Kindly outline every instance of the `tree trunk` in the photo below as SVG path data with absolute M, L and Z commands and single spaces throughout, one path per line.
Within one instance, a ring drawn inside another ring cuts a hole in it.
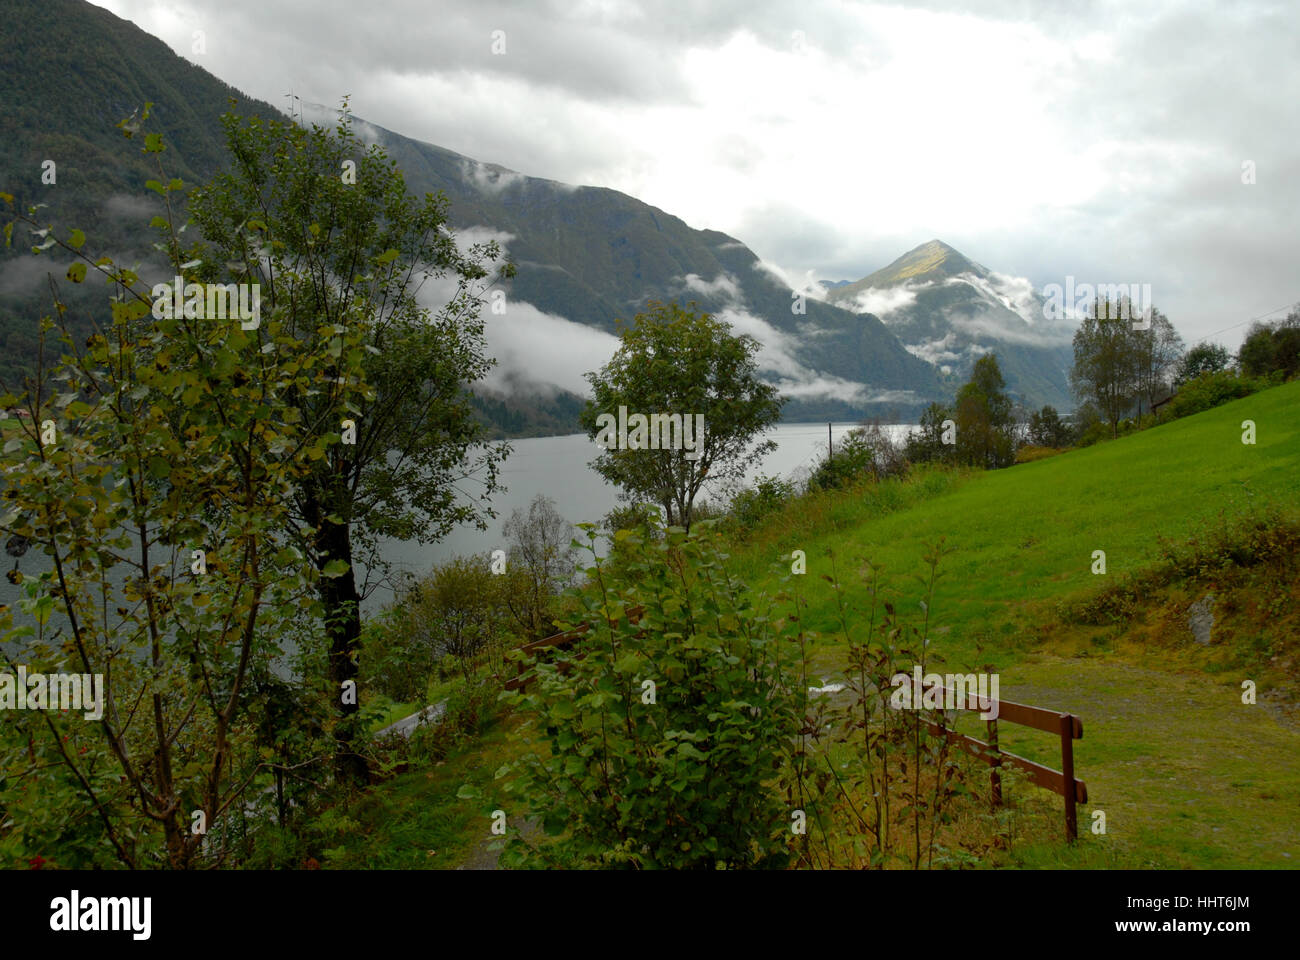
M 325 613 L 326 634 L 329 640 L 328 678 L 339 716 L 335 731 L 335 771 L 338 780 L 364 784 L 368 782 L 368 764 L 364 757 L 356 753 L 355 745 L 359 732 L 357 723 L 359 707 L 358 696 L 344 697 L 344 683 L 356 680 L 359 673 L 356 658 L 360 649 L 361 625 L 359 611 L 359 597 L 353 568 L 349 526 L 322 518 L 318 527 L 317 542 L 318 562 L 322 570 L 332 560 L 342 560 L 348 564 L 347 572 L 335 577 L 321 576 L 319 590 Z

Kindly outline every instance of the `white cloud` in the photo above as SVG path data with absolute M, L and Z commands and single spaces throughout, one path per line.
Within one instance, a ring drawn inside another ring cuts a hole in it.
M 723 271 L 711 281 L 704 280 L 697 274 L 688 274 L 683 278 L 679 278 L 685 290 L 707 296 L 723 296 L 732 300 L 740 299 L 741 295 L 736 278 Z
M 918 289 L 931 285 L 930 283 L 914 284 L 906 284 L 885 288 L 868 288 L 858 293 L 847 306 L 859 313 L 872 313 L 887 324 L 889 315 L 916 303 Z
M 836 279 L 861 276 L 912 246 L 917 235 L 944 237 L 968 254 L 1034 277 L 1118 275 L 1136 267 L 1169 296 L 1160 305 L 1191 339 L 1296 298 L 1291 252 L 1300 246 L 1300 224 L 1286 213 L 1300 204 L 1300 156 L 1294 148 L 1293 104 L 1300 93 L 1300 62 L 1294 55 L 1294 14 L 1287 2 L 1244 0 L 1227 13 L 1211 0 L 1093 0 L 1084 4 L 983 3 L 975 13 L 943 0 L 903 5 L 812 0 L 797 7 L 760 0 L 657 6 L 631 0 L 524 3 L 494 0 L 434 7 L 408 0 L 358 9 L 346 0 L 267 4 L 262 0 L 95 0 L 165 40 L 175 51 L 249 93 L 282 107 L 287 91 L 327 104 L 350 92 L 355 113 L 393 130 L 538 177 L 620 189 L 698 226 L 724 231 L 799 274 L 811 268 Z M 1245 159 L 1258 162 L 1259 183 L 1245 187 L 1238 179 Z M 490 34 L 503 29 L 509 50 L 494 57 Z M 206 54 L 191 52 L 195 29 L 207 30 Z
M 472 183 L 481 191 L 488 194 L 496 194 L 521 183 L 526 179 L 525 175 L 497 166 L 470 160 L 461 162 L 461 173 L 463 178 Z

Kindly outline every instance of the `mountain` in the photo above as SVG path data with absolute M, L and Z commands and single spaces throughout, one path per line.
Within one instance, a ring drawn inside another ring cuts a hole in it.
M 507 295 L 542 312 L 611 333 L 619 320 L 629 320 L 651 300 L 691 300 L 763 341 L 766 371 L 795 398 L 786 407 L 787 420 L 849 419 L 866 415 L 913 414 L 944 392 L 934 367 L 912 355 L 876 317 L 809 298 L 796 302 L 793 291 L 744 244 L 725 233 L 692 228 L 676 216 L 612 189 L 576 186 L 528 176 L 366 123 L 358 131 L 383 147 L 398 164 L 414 192 L 441 191 L 449 198 L 451 223 L 463 230 L 486 227 L 500 234 L 518 272 Z M 312 119 L 324 123 L 332 112 L 317 106 Z
M 990 271 L 942 241 L 932 240 L 909 251 L 887 266 L 855 282 L 828 290 L 827 301 L 850 309 L 868 311 L 880 317 L 911 353 L 938 366 L 952 386 L 965 381 L 978 355 L 995 351 L 1010 391 L 1030 408 L 1050 404 L 1062 410 L 1073 407 L 1067 375 L 1073 359 L 1070 324 L 1045 319 L 1042 298 L 1027 281 Z
M 442 190 L 450 200 L 449 223 L 465 236 L 498 236 L 518 272 L 505 293 L 533 329 L 511 328 L 512 335 L 542 332 L 563 351 L 569 341 L 604 344 L 605 355 L 579 358 L 591 370 L 607 359 L 618 320 L 629 320 L 651 300 L 693 301 L 761 340 L 763 373 L 791 397 L 786 419 L 849 419 L 871 414 L 910 416 L 946 391 L 937 370 L 908 350 L 877 317 L 796 294 L 742 242 L 721 232 L 693 228 L 677 217 L 616 190 L 569 185 L 528 176 L 356 120 L 359 134 L 381 143 L 402 169 L 413 194 Z M 226 164 L 219 118 L 234 98 L 240 111 L 278 115 L 278 108 L 240 94 L 132 24 L 81 0 L 11 0 L 0 24 L 0 46 L 5 52 L 0 94 L 10 107 L 0 115 L 0 189 L 15 194 L 20 204 L 46 201 L 48 222 L 85 229 L 90 248 L 146 265 L 155 258 L 148 221 L 160 211 L 157 198 L 142 186 L 159 173 L 147 165 L 137 140 L 126 140 L 114 125 L 148 100 L 155 104 L 149 128 L 164 133 L 166 173 L 194 185 Z M 583 385 L 571 371 L 563 378 L 541 350 L 505 369 L 478 408 L 495 426 L 524 433 L 565 428 Z M 20 228 L 12 250 L 0 252 L 0 369 L 6 377 L 31 366 L 36 353 L 35 318 L 51 311 L 43 277 L 62 274 L 56 258 L 32 256 Z M 88 283 L 65 292 L 83 326 L 103 310 L 103 290 Z M 57 161 L 57 184 L 40 182 L 45 158 Z M 333 123 L 334 110 L 319 109 L 319 123 Z M 538 410 L 534 422 L 524 422 L 529 406 Z
M 141 137 L 129 141 L 115 125 L 152 100 L 153 106 L 146 130 L 163 134 L 168 148 L 162 156 L 168 178 L 181 178 L 188 186 L 206 179 L 224 165 L 223 135 L 217 120 L 233 99 L 240 111 L 272 114 L 276 108 L 248 97 L 176 55 L 163 42 L 101 8 L 78 0 L 5 0 L 5 16 L 0 19 L 0 104 L 0 190 L 14 195 L 19 209 L 44 202 L 43 218 L 66 232 L 75 225 L 86 232 L 88 249 L 105 252 L 126 265 L 155 260 L 149 219 L 164 212 L 161 199 L 142 185 L 160 174 L 141 150 Z M 36 319 L 53 311 L 45 274 L 62 277 L 59 255 L 32 256 L 27 229 L 17 227 L 11 248 L 0 247 L 0 379 L 12 387 L 34 368 L 38 350 Z M 60 295 L 69 307 L 68 322 L 82 335 L 89 331 L 92 316 L 103 316 L 106 289 L 99 283 L 61 284 Z M 56 360 L 60 348 L 47 347 L 47 360 Z M 54 182 L 42 182 L 47 169 Z

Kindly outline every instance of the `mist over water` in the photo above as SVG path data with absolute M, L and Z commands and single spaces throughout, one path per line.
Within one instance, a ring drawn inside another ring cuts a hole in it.
M 422 545 L 414 542 L 391 540 L 384 543 L 384 556 L 392 564 L 394 579 L 404 571 L 419 576 L 435 565 L 458 554 L 490 553 L 507 545 L 500 531 L 514 509 L 525 509 L 538 493 L 552 498 L 560 515 L 572 523 L 598 522 L 618 504 L 618 488 L 609 484 L 589 466 L 602 450 L 585 434 L 511 440 L 512 453 L 503 466 L 500 477 L 506 491 L 497 493 L 490 502 L 497 515 L 483 532 L 472 525 L 459 526 L 440 542 Z M 827 424 L 795 423 L 778 425 L 764 436 L 776 441 L 777 447 L 747 473 L 746 484 L 764 474 L 789 479 L 805 476 L 825 454 L 827 445 Z M 377 584 L 362 604 L 363 615 L 375 614 L 393 596 L 390 584 Z M 26 620 L 19 607 L 23 589 L 0 578 L 0 602 L 14 607 L 18 624 Z M 46 562 L 39 549 L 33 548 L 19 566 L 26 577 L 38 577 Z M 903 424 L 881 425 L 894 440 L 902 441 L 916 426 Z M 831 425 L 831 438 L 837 446 L 845 434 L 859 424 L 846 422 Z M 725 493 L 719 486 L 706 484 L 700 499 L 715 500 Z M 61 613 L 57 609 L 51 622 L 62 623 Z M 364 570 L 358 570 L 359 583 L 364 582 Z M 124 565 L 118 569 L 124 577 L 128 568 Z
M 393 576 L 406 571 L 417 576 L 454 555 L 482 553 L 507 547 L 501 528 L 514 509 L 525 509 L 538 493 L 552 498 L 560 515 L 572 523 L 597 522 L 618 504 L 618 488 L 607 483 L 590 465 L 602 450 L 585 433 L 565 436 L 512 440 L 512 453 L 503 466 L 500 481 L 509 489 L 492 497 L 492 505 L 498 515 L 483 532 L 469 524 L 455 529 L 439 543 L 423 545 L 395 540 L 385 544 L 385 557 L 393 566 Z M 807 474 L 826 453 L 827 423 L 781 423 L 764 436 L 775 441 L 778 447 L 747 472 L 746 484 L 763 475 L 792 479 Z M 378 586 L 363 603 L 363 613 L 372 614 L 391 598 L 391 588 L 386 584 Z M 904 424 L 881 425 L 891 438 L 901 443 L 916 426 Z M 831 425 L 831 439 L 836 445 L 858 423 L 844 422 Z M 721 488 L 707 483 L 700 499 L 713 500 L 723 496 Z

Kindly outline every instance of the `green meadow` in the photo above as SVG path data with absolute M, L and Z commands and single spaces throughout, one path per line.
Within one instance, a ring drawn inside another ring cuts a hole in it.
M 1272 506 L 1294 517 L 1300 496 L 1300 381 L 1117 440 L 992 472 L 918 471 L 911 478 L 799 498 L 732 549 L 730 563 L 756 594 L 795 591 L 807 604 L 801 621 L 814 638 L 810 681 L 836 680 L 847 655 L 833 591 L 823 576 L 837 576 L 856 625 L 869 615 L 870 598 L 861 576 L 866 561 L 878 572 L 881 592 L 907 620 L 923 622 L 925 550 L 942 540 L 944 549 L 929 614 L 933 670 L 963 672 L 989 665 L 1000 674 L 1002 698 L 1081 715 L 1086 736 L 1075 744 L 1076 774 L 1088 784 L 1090 802 L 1079 810 L 1080 841 L 1071 847 L 1059 839 L 1059 798 L 1017 783 L 1011 792 L 1034 817 L 1022 843 L 990 865 L 1018 867 L 1300 867 L 1300 727 L 1292 705 L 1297 597 L 1295 578 L 1283 570 L 1189 572 L 1141 595 L 1133 616 L 1099 624 L 1071 622 L 1061 611 L 1126 576 L 1150 570 L 1162 560 L 1161 543 L 1183 545 L 1224 521 Z M 410 849 L 403 863 L 490 863 L 479 804 L 453 799 L 458 785 L 468 781 L 491 791 L 493 769 L 527 749 L 528 724 L 507 715 L 465 754 L 430 772 L 397 777 L 387 799 L 358 814 L 360 835 L 437 835 L 438 854 Z M 1002 747 L 1056 768 L 1060 744 L 1050 735 L 1002 723 Z M 1188 603 L 1216 590 L 1222 604 L 1212 644 L 1198 645 L 1185 622 Z M 806 554 L 806 575 L 790 577 L 792 552 Z M 1259 702 L 1242 703 L 1242 679 L 1255 680 Z M 1241 442 L 1246 420 L 1255 422 L 1255 444 Z M 1105 574 L 1094 573 L 1094 551 L 1105 552 Z M 1105 816 L 1105 833 L 1094 832 L 1098 811 Z

